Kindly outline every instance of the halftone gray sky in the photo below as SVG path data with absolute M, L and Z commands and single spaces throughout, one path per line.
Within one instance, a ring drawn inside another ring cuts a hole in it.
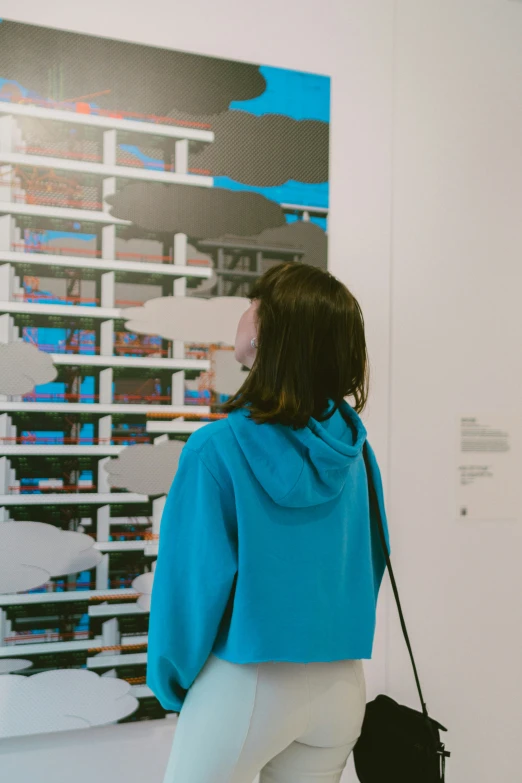
M 191 157 L 191 166 L 197 169 L 208 170 L 212 176 L 227 176 L 236 181 L 256 187 L 271 187 L 285 184 L 290 180 L 313 184 L 327 182 L 329 173 L 329 123 L 313 120 L 298 120 L 279 114 L 266 114 L 259 116 L 234 109 L 209 118 L 216 140 Z
M 182 52 L 169 49 L 5 20 L 0 24 L 0 72 L 5 80 L 12 80 L 25 88 L 47 98 L 64 99 L 97 94 L 94 100 L 101 108 L 129 112 L 176 116 L 176 110 L 194 115 L 215 114 L 227 110 L 231 102 L 256 98 L 266 90 L 266 82 L 258 65 Z M 159 16 L 156 23 L 162 24 Z

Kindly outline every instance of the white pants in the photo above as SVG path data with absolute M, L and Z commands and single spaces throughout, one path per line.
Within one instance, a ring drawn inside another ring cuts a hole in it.
M 260 772 L 259 783 L 338 783 L 349 756 L 360 734 L 366 706 L 366 688 L 362 660 L 305 663 L 271 662 L 256 664 L 235 664 L 220 659 L 212 654 L 188 692 L 178 720 L 164 783 L 252 783 Z

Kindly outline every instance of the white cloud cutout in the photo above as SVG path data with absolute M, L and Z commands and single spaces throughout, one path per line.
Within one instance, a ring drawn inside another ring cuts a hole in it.
M 140 595 L 136 603 L 141 608 L 147 611 L 150 611 L 151 601 L 152 587 L 154 579 L 154 572 L 152 571 L 140 575 L 132 581 L 132 586 Z
M 166 494 L 170 488 L 178 467 L 179 459 L 185 443 L 179 440 L 168 440 L 157 445 L 143 444 L 129 446 L 123 449 L 119 456 L 105 463 L 103 467 L 109 475 L 109 484 L 113 487 L 124 488 L 129 491 L 147 495 Z
M 50 524 L 28 521 L 8 521 L 0 523 L 0 593 L 14 593 L 38 587 L 48 581 L 51 577 L 80 572 L 98 565 L 102 559 L 102 554 L 93 547 L 94 541 L 91 536 L 73 531 L 63 531 Z
M 92 671 L 80 669 L 64 669 L 48 671 L 32 675 L 5 675 L 0 678 L 0 738 L 81 729 L 113 723 L 133 713 L 139 707 L 139 702 L 131 693 L 131 685 L 126 681 L 112 677 L 103 677 Z
M 16 658 L 10 659 L 5 658 L 0 660 L 0 675 L 7 674 L 27 669 L 33 667 L 33 662 L 30 660 L 20 658 Z
M 22 395 L 31 392 L 36 385 L 52 382 L 57 376 L 57 371 L 49 354 L 39 350 L 36 346 L 26 342 L 19 341 L 0 345 L 0 394 L 11 395 Z
M 161 297 L 147 301 L 143 307 L 122 309 L 122 317 L 128 319 L 125 324 L 126 329 L 135 333 L 161 336 L 168 339 L 199 343 L 222 343 L 234 346 L 238 323 L 242 315 L 251 304 L 248 298 L 231 296 L 233 297 L 215 297 L 208 299 L 192 297 Z

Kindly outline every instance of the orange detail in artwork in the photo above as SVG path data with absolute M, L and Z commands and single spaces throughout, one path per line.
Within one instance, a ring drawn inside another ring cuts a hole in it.
M 76 102 L 76 112 L 80 114 L 90 114 L 91 112 L 91 107 L 89 103 L 83 102 Z

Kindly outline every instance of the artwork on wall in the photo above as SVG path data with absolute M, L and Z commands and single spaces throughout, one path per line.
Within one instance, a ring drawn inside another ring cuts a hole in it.
M 329 77 L 157 48 L 2 20 L 0 24 L 0 705 L 0 738 L 163 717 L 167 714 L 145 684 L 148 615 L 162 508 L 185 441 L 191 433 L 218 415 L 215 407 L 240 386 L 247 372 L 233 359 L 234 332 L 256 278 L 281 260 L 327 268 Z

